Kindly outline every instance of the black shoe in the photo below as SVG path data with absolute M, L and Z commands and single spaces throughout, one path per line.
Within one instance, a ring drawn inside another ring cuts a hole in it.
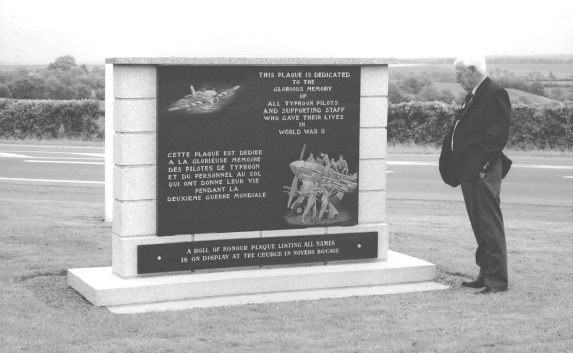
M 485 288 L 480 291 L 475 292 L 475 294 L 481 294 L 483 295 L 495 293 L 507 291 L 507 289 L 501 290 L 503 289 L 499 289 L 492 287 L 486 286 Z
M 462 286 L 468 287 L 471 288 L 482 288 L 485 286 L 483 280 L 477 279 L 477 280 L 466 282 L 467 281 L 462 282 Z

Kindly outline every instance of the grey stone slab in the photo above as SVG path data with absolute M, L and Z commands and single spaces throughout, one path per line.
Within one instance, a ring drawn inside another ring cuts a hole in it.
M 384 128 L 360 128 L 360 136 L 359 149 L 360 159 L 385 159 L 387 151 L 387 130 Z
M 106 58 L 106 64 L 123 65 L 219 65 L 381 65 L 396 64 L 398 59 L 392 58 L 236 58 L 214 57 L 209 58 L 201 57 L 116 57 L 114 58 Z
M 381 128 L 385 128 L 387 125 L 388 103 L 388 99 L 384 97 L 360 97 L 360 127 Z
M 386 194 L 384 191 L 360 191 L 359 196 L 359 223 L 381 223 L 385 221 L 385 216 Z
M 113 129 L 117 132 L 155 132 L 157 129 L 157 101 L 154 99 L 122 99 L 113 101 Z
M 156 143 L 157 137 L 155 133 L 139 134 L 132 134 L 116 133 L 114 136 L 114 164 L 122 166 L 151 165 L 156 163 Z
M 120 167 L 116 165 L 113 169 L 113 195 L 116 200 L 123 201 L 152 200 L 156 200 L 156 166 L 154 165 L 131 167 Z
M 268 293 L 285 293 L 297 291 L 307 291 L 375 286 L 432 281 L 435 277 L 435 265 L 422 260 L 394 252 L 389 252 L 388 260 L 311 266 L 265 268 L 258 268 L 239 271 L 226 271 L 130 278 L 126 279 L 113 274 L 111 267 L 72 269 L 68 270 L 68 284 L 96 306 L 110 306 L 144 304 L 206 298 L 216 296 L 264 295 Z
M 386 96 L 388 93 L 388 66 L 363 66 L 361 69 L 361 84 L 360 93 L 361 97 L 376 96 Z
M 235 305 L 260 304 L 297 301 L 304 300 L 312 300 L 383 295 L 407 293 L 448 289 L 450 287 L 431 281 L 373 286 L 329 289 L 275 293 L 270 293 L 250 295 L 241 295 L 229 297 L 215 297 L 167 302 L 130 305 L 108 306 L 107 309 L 113 313 L 118 314 L 128 314 L 149 312 L 183 310 L 188 309 L 230 306 Z
M 364 191 L 369 190 L 367 191 L 386 190 L 386 161 L 383 159 L 369 159 L 365 160 L 359 160 L 359 186 L 360 190 Z
M 122 236 L 129 236 L 156 235 L 156 211 L 157 203 L 155 200 L 151 201 L 136 201 L 120 202 L 116 200 L 113 205 L 114 221 L 113 220 L 112 232 L 117 235 Z
M 156 66 L 150 65 L 122 65 L 120 66 L 115 66 L 113 70 L 113 94 L 115 98 L 131 99 L 156 98 L 157 92 L 157 74 Z

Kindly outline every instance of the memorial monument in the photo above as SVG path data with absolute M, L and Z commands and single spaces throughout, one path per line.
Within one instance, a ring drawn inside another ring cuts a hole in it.
M 388 250 L 388 226 L 385 222 L 385 172 L 388 63 L 386 59 L 131 58 L 112 58 L 105 61 L 113 66 L 113 199 L 112 267 L 68 270 L 68 283 L 92 303 L 117 313 L 377 294 L 438 289 L 445 287 L 434 282 L 435 265 Z

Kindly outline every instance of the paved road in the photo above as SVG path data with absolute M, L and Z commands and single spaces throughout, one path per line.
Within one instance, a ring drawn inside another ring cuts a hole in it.
M 509 173 L 502 183 L 501 199 L 503 203 L 535 204 L 561 206 L 573 206 L 573 158 L 551 158 L 510 156 L 514 163 Z M 396 154 L 388 156 L 387 169 L 387 199 L 452 200 L 463 201 L 460 187 L 453 188 L 442 182 L 438 168 L 438 155 L 403 155 Z
M 104 202 L 104 148 L 45 147 L 26 145 L 0 145 L 0 197 L 4 197 L 37 200 L 60 200 L 94 202 Z M 522 157 L 513 157 L 514 166 L 502 185 L 502 203 L 535 204 L 561 206 L 573 206 L 573 158 L 556 158 Z M 440 179 L 437 163 L 438 155 L 409 155 L 393 154 L 388 156 L 387 171 L 387 198 L 392 199 L 435 200 L 462 200 L 460 189 L 447 186 Z
M 0 198 L 86 202 L 104 202 L 104 148 L 65 147 L 50 147 L 27 145 L 0 145 Z

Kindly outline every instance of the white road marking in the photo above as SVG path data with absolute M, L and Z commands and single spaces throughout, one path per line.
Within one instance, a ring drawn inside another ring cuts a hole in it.
M 80 155 L 91 156 L 105 158 L 105 154 L 103 153 L 71 153 L 75 155 Z
M 564 176 L 564 178 L 573 179 L 573 176 Z
M 522 168 L 543 169 L 552 169 L 573 170 L 573 166 L 555 165 L 540 165 L 518 164 L 513 164 L 512 167 Z M 403 165 L 426 166 L 437 166 L 439 162 L 432 162 L 410 161 L 386 161 L 387 165 Z
M 84 160 L 100 160 L 105 159 L 105 155 L 101 154 L 89 153 L 84 154 L 82 153 L 67 153 L 70 154 L 80 155 L 95 156 L 93 157 L 57 157 L 51 156 L 53 157 L 43 157 L 23 155 L 19 154 L 9 153 L 0 152 L 0 157 L 9 158 L 21 158 L 44 159 L 55 159 L 53 158 L 61 159 Z M 51 152 L 41 152 L 44 153 L 53 153 Z M 16 151 L 19 152 L 27 152 L 25 151 Z M 56 153 L 64 153 L 62 152 L 53 152 Z
M 85 162 L 65 161 L 60 161 L 38 160 L 25 160 L 22 162 L 37 163 L 48 163 L 67 164 L 96 164 L 103 165 L 106 163 L 98 162 Z
M 34 158 L 29 156 L 23 155 L 9 153 L 6 153 L 0 152 L 0 157 L 11 158 Z
M 524 168 L 543 169 L 572 169 L 573 171 L 573 166 L 569 166 L 551 165 L 535 165 L 517 164 L 513 164 L 512 167 Z
M 0 180 L 22 181 L 45 182 L 49 182 L 70 183 L 78 183 L 99 184 L 105 184 L 105 182 L 103 181 L 88 181 L 68 180 L 57 180 L 39 179 L 35 179 L 15 178 L 4 178 L 0 177 Z
M 394 171 L 386 171 L 386 173 L 394 173 Z
M 104 160 L 104 158 L 90 157 L 53 157 L 55 156 L 44 157 L 28 156 L 25 158 L 40 159 L 52 159 L 65 160 L 95 160 L 100 161 Z
M 17 152 L 22 153 L 20 152 L 29 153 L 42 153 L 61 154 L 84 155 L 93 156 L 104 158 L 105 157 L 105 153 L 83 153 L 69 152 L 65 152 L 45 151 L 36 151 L 26 150 L 22 151 L 14 150 L 15 151 L 10 150 L 10 152 Z
M 35 145 L 15 144 L 0 144 L 0 147 L 26 147 L 47 148 L 60 148 L 81 149 L 105 149 L 105 147 L 87 146 L 72 146 L 52 145 Z
M 410 161 L 386 161 L 387 165 L 414 165 L 429 166 L 433 166 L 438 165 L 438 162 L 428 162 Z

